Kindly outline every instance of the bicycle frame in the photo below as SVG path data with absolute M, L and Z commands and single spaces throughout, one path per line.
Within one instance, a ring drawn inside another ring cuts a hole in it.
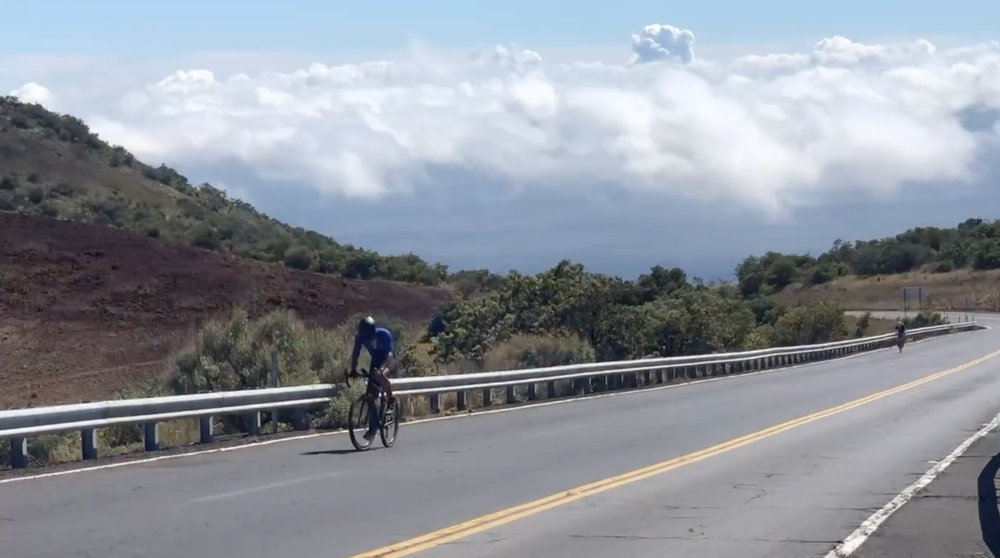
M 387 421 L 388 407 L 384 389 L 376 382 L 371 381 L 370 371 L 361 368 L 361 375 L 365 376 L 367 381 L 366 392 L 355 400 L 349 411 L 349 420 L 353 413 L 354 404 L 361 402 L 370 410 L 373 405 L 378 415 L 377 420 L 379 432 L 384 446 L 388 448 L 395 444 L 395 432 L 398 428 L 398 421 L 397 410 L 393 408 L 391 425 L 394 430 L 391 438 L 387 436 L 386 428 L 390 425 Z M 354 430 L 349 423 L 349 430 L 352 443 L 360 451 L 366 451 L 372 443 L 363 446 L 356 440 Z M 350 386 L 350 374 L 345 372 L 345 383 Z

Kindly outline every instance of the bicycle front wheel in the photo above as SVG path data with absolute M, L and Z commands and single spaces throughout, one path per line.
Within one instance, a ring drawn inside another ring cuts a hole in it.
M 369 429 L 369 410 L 368 401 L 366 395 L 362 395 L 352 403 L 349 413 L 348 420 L 348 429 L 350 438 L 353 445 L 358 451 L 363 451 L 367 450 L 371 447 L 373 440 L 365 440 L 363 434 Z

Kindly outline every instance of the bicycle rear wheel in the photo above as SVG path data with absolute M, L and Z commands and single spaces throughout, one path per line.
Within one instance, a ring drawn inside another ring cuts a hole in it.
M 371 447 L 373 440 L 365 440 L 363 434 L 368 431 L 369 423 L 369 416 L 368 399 L 367 395 L 362 395 L 352 403 L 349 413 L 348 420 L 348 429 L 350 438 L 353 445 L 358 451 L 366 451 Z
M 380 437 L 383 444 L 386 448 L 392 447 L 396 439 L 398 431 L 399 405 L 398 401 L 393 407 L 392 412 L 386 412 L 387 401 L 383 398 L 381 402 L 382 418 L 383 418 L 380 430 Z

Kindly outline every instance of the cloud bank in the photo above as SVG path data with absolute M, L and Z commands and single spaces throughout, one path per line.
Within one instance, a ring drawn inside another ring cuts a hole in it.
M 324 195 L 371 200 L 430 195 L 442 168 L 461 173 L 472 190 L 480 177 L 508 192 L 552 190 L 579 197 L 610 192 L 665 195 L 710 204 L 723 202 L 774 218 L 842 196 L 890 196 L 910 187 L 952 188 L 978 180 L 983 162 L 997 156 L 997 111 L 1000 107 L 1000 46 L 996 42 L 943 50 L 924 40 L 898 44 L 861 44 L 839 36 L 818 41 L 811 52 L 754 54 L 723 62 L 696 58 L 694 32 L 657 23 L 631 35 L 631 54 L 618 65 L 583 61 L 570 64 L 546 64 L 543 52 L 502 47 L 464 57 L 425 53 L 405 59 L 332 66 L 317 63 L 296 72 L 222 76 L 203 69 L 183 69 L 150 84 L 91 93 L 31 82 L 12 93 L 82 117 L 106 140 L 126 146 L 142 158 L 166 162 L 181 169 L 237 161 L 263 181 L 304 185 Z

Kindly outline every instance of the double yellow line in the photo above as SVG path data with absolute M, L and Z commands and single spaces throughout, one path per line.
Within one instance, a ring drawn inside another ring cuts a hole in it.
M 524 504 L 503 510 L 388 546 L 356 555 L 349 558 L 401 558 L 478 533 L 593 495 L 645 479 L 716 456 L 807 424 L 917 387 L 975 366 L 1000 355 L 1000 350 L 951 369 L 947 370 L 819 412 L 805 416 L 743 436 L 719 444 L 708 448 L 616 476 L 581 486 Z

